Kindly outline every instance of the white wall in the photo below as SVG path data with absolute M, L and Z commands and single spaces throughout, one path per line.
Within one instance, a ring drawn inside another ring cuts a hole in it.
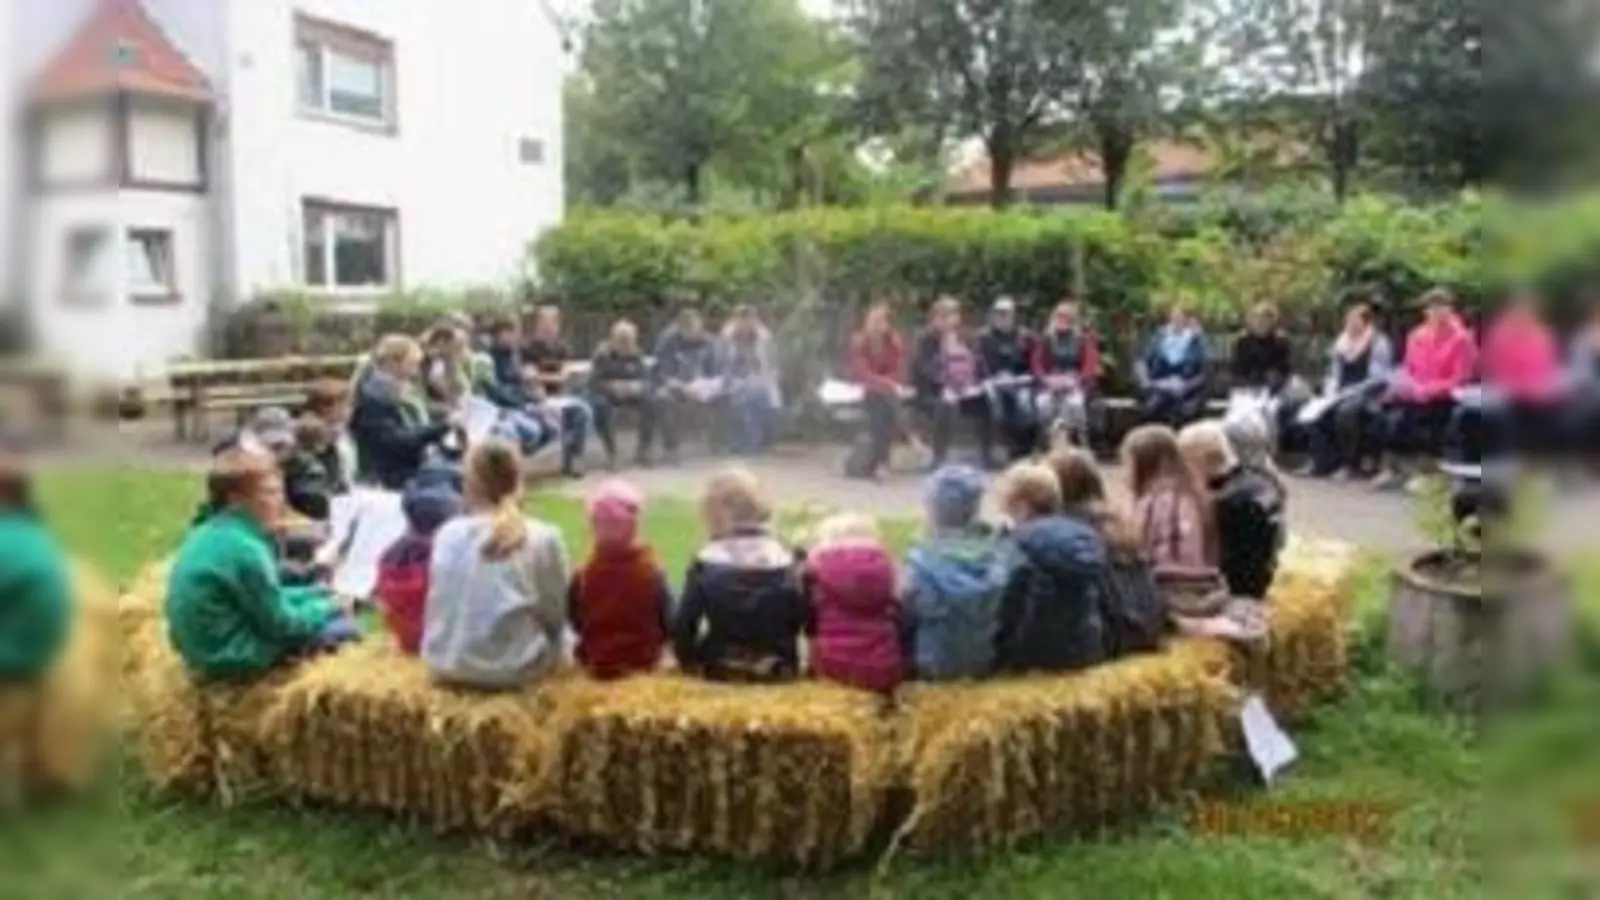
M 123 192 L 119 194 L 64 194 L 51 196 L 38 205 L 32 224 L 38 237 L 29 294 L 34 300 L 40 351 L 85 376 L 117 380 L 156 375 L 170 358 L 196 353 L 204 336 L 210 294 L 207 268 L 212 252 L 206 200 L 198 195 L 163 192 Z M 126 231 L 131 228 L 163 229 L 172 232 L 174 280 L 179 296 L 175 302 L 135 303 L 126 295 Z M 107 228 L 111 237 L 111 276 L 106 295 L 93 304 L 74 303 L 64 288 L 66 238 L 74 229 L 86 226 Z
M 13 6 L 17 0 L 0 0 L 0 317 L 10 310 L 13 304 L 20 306 L 21 285 L 13 260 L 20 250 L 15 244 L 20 228 L 18 203 L 21 195 L 19 111 L 17 107 L 18 79 L 13 70 L 16 61 Z
M 241 294 L 301 282 L 300 200 L 309 196 L 398 209 L 400 221 L 400 274 L 405 285 L 458 285 L 503 280 L 521 272 L 527 242 L 560 218 L 563 209 L 560 39 L 535 4 L 523 0 L 482 0 L 447 4 L 432 0 L 233 0 L 228 81 L 230 89 L 226 151 L 236 190 L 232 211 Z M 395 45 L 399 133 L 389 136 L 302 117 L 297 110 L 294 12 L 380 35 Z M 518 140 L 526 135 L 545 142 L 544 162 L 526 166 L 519 161 Z

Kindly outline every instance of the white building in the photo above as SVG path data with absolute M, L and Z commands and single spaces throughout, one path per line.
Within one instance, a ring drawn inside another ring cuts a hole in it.
M 212 315 L 268 289 L 307 289 L 335 303 L 359 303 L 395 289 L 503 283 L 521 273 L 528 242 L 562 217 L 561 35 L 536 0 L 0 0 L 0 48 L 8 31 L 27 139 L 18 157 L 27 190 L 16 233 L 23 235 L 15 284 L 42 352 L 99 377 L 151 375 L 171 358 L 196 352 Z

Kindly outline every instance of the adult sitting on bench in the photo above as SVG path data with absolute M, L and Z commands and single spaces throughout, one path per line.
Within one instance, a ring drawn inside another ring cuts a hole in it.
M 987 398 L 983 389 L 981 358 L 962 333 L 960 303 L 952 297 L 943 297 L 930 310 L 930 325 L 919 334 L 913 349 L 912 376 L 917 408 L 930 423 L 932 434 L 932 468 L 936 469 L 945 463 L 957 423 L 963 418 L 973 419 L 977 425 L 981 456 L 986 467 L 999 468 L 993 456 L 993 423 Z
M 1172 305 L 1168 320 L 1150 339 L 1137 366 L 1137 375 L 1142 397 L 1142 417 L 1146 423 L 1160 423 L 1177 430 L 1202 417 L 1205 408 L 1208 360 L 1204 334 L 1184 303 Z
M 1036 343 L 1032 370 L 1040 385 L 1035 395 L 1036 414 L 1041 425 L 1041 437 L 1046 440 L 1059 435 L 1076 446 L 1087 447 L 1091 433 L 1100 420 L 1097 384 L 1101 369 L 1098 340 L 1093 331 L 1080 321 L 1080 311 L 1077 301 L 1068 298 L 1056 306 L 1047 329 Z
M 662 415 L 660 422 L 665 453 L 668 465 L 676 465 L 680 458 L 682 422 L 689 408 L 720 406 L 724 398 L 718 372 L 716 343 L 706 330 L 700 313 L 695 308 L 684 308 L 661 336 L 656 346 L 654 374 Z
M 980 332 L 978 343 L 991 419 L 1012 461 L 1028 456 L 1037 444 L 1037 418 L 1034 411 L 1032 361 L 1035 354 L 1036 336 L 1029 330 L 1018 325 L 1015 300 L 1002 296 L 993 303 L 989 324 Z
M 878 302 L 869 308 L 861 328 L 852 339 L 849 352 L 849 375 L 863 391 L 863 406 L 868 443 L 866 455 L 850 474 L 868 479 L 881 479 L 888 466 L 896 433 L 900 427 L 902 404 L 909 391 L 904 382 L 905 352 L 903 339 L 893 326 L 889 304 Z
M 607 457 L 608 468 L 616 469 L 617 451 L 615 431 L 615 414 L 619 409 L 630 408 L 638 413 L 638 428 L 635 463 L 641 466 L 648 466 L 659 413 L 658 397 L 651 382 L 650 366 L 639 346 L 637 329 L 631 321 L 621 319 L 612 326 L 608 339 L 601 344 L 593 358 L 589 379 L 590 395 L 596 430 Z
M 432 423 L 418 383 L 423 357 L 422 349 L 415 340 L 403 335 L 391 335 L 381 340 L 372 355 L 372 369 L 360 382 L 349 430 L 356 449 L 358 481 L 376 484 L 386 490 L 400 491 L 422 466 L 430 450 L 452 432 L 452 425 Z

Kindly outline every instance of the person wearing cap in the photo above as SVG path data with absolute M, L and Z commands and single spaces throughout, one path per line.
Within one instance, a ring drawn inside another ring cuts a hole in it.
M 924 484 L 925 537 L 912 547 L 906 561 L 907 577 L 903 610 L 906 657 L 917 678 L 925 680 L 975 679 L 988 675 L 994 666 L 1001 605 L 1012 567 L 1011 557 L 994 530 L 978 519 L 986 484 L 981 473 L 967 465 L 951 465 L 938 468 Z
M 911 364 L 912 385 L 916 405 L 931 427 L 932 468 L 937 469 L 946 461 L 957 425 L 964 418 L 972 418 L 977 428 L 980 453 L 985 465 L 993 465 L 993 420 L 983 386 L 982 356 L 972 346 L 963 332 L 960 302 L 952 297 L 941 297 L 931 308 L 929 325 L 918 335 L 913 345 Z
M 420 473 L 402 495 L 401 508 L 407 524 L 407 532 L 379 557 L 374 596 L 398 648 L 408 656 L 419 655 L 424 621 L 426 599 L 430 583 L 430 562 L 436 533 L 448 521 L 461 514 L 463 505 L 458 472 L 455 481 L 439 473 Z
M 1079 446 L 1086 446 L 1098 415 L 1098 380 L 1102 372 L 1098 337 L 1088 325 L 1081 320 L 1079 303 L 1069 298 L 1058 304 L 1044 333 L 1036 343 L 1031 369 L 1040 386 L 1036 394 L 1036 416 Z M 1040 438 L 1049 437 L 1048 432 L 1042 432 Z
M 574 574 L 568 592 L 568 618 L 577 637 L 576 660 L 594 678 L 606 681 L 651 671 L 659 665 L 668 638 L 673 600 L 670 585 L 653 549 L 639 537 L 639 521 L 644 501 L 640 492 L 628 483 L 614 478 L 600 485 L 587 499 L 586 510 L 592 537 L 590 556 Z
M 1162 424 L 1175 430 L 1202 417 L 1206 401 L 1208 357 L 1205 336 L 1186 304 L 1177 302 L 1171 307 L 1167 321 L 1149 340 L 1136 367 L 1136 377 L 1141 391 L 1143 420 L 1147 423 Z
M 1383 468 L 1373 482 L 1375 487 L 1386 488 L 1400 483 L 1406 477 L 1403 468 L 1406 462 L 1442 455 L 1458 391 L 1470 383 L 1477 365 L 1477 342 L 1454 309 L 1454 298 L 1444 289 L 1434 289 L 1423 295 L 1424 320 L 1408 334 L 1400 368 L 1387 389 L 1379 427 L 1385 459 Z
M 220 509 L 190 530 L 178 550 L 167 584 L 165 611 L 170 639 L 185 668 L 202 680 L 249 681 L 301 656 L 359 638 L 359 629 L 322 587 L 285 587 L 280 580 L 276 557 L 276 531 L 284 515 L 283 488 L 277 468 L 268 456 L 237 447 L 215 459 L 208 480 L 208 492 L 219 501 Z
M 1037 339 L 1033 332 L 1019 325 L 1015 300 L 1003 295 L 992 306 L 989 323 L 979 334 L 978 343 L 987 396 L 990 406 L 989 414 L 1012 461 L 1026 456 L 1038 445 L 1034 412 L 1032 359 L 1036 353 Z
M 0 686 L 33 684 L 51 670 L 67 639 L 72 620 L 72 592 L 64 552 L 38 514 L 33 500 L 31 474 L 21 452 L 8 441 L 0 441 Z

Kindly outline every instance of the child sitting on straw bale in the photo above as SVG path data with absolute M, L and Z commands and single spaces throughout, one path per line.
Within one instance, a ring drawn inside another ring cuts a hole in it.
M 0 686 L 31 684 L 45 675 L 52 667 L 68 636 L 72 605 L 70 581 L 61 549 L 36 513 L 31 494 L 31 479 L 19 454 L 0 445 Z
M 569 566 L 561 536 L 553 526 L 526 518 L 519 507 L 522 488 L 522 457 L 515 447 L 503 441 L 491 439 L 476 446 L 467 456 L 465 483 L 468 514 L 448 522 L 435 537 L 420 653 L 437 679 L 446 683 L 493 690 L 515 689 L 547 674 L 560 663 L 563 653 Z
M 314 523 L 328 524 L 331 516 L 332 477 L 323 463 L 334 438 L 322 421 L 304 416 L 293 425 L 294 445 L 280 460 L 280 470 L 284 479 L 286 499 L 289 509 Z
M 1098 466 L 1091 453 L 1076 447 L 1055 451 L 1048 460 L 1061 493 L 1063 514 L 1095 528 L 1106 543 L 1107 565 L 1100 583 L 1100 597 L 1105 653 L 1108 659 L 1157 650 L 1167 626 L 1166 605 L 1144 553 L 1140 537 L 1126 517 L 1113 508 Z
M 1219 567 L 1232 596 L 1259 600 L 1264 598 L 1273 581 L 1284 540 L 1283 514 L 1284 494 L 1281 483 L 1258 466 L 1245 466 L 1236 454 L 1223 425 L 1215 420 L 1190 425 L 1180 436 L 1180 446 L 1188 464 L 1202 478 L 1211 494 L 1216 523 Z M 1243 442 L 1253 448 L 1254 435 L 1245 434 Z
M 1123 457 L 1134 502 L 1134 525 L 1172 613 L 1203 618 L 1217 613 L 1228 599 L 1226 585 L 1218 569 L 1218 552 L 1214 513 L 1208 492 L 1181 452 L 1176 433 L 1162 425 L 1146 425 L 1132 431 L 1123 444 Z
M 169 633 L 175 649 L 191 673 L 206 680 L 250 680 L 307 653 L 331 648 L 360 636 L 355 623 L 337 607 L 323 587 L 285 587 L 280 580 L 276 556 L 275 531 L 284 514 L 283 486 L 272 457 L 239 448 L 224 452 L 214 461 L 207 488 L 221 508 L 190 530 L 179 549 L 169 580 L 165 604 Z
M 589 558 L 571 580 L 568 597 L 569 616 L 577 638 L 576 659 L 592 677 L 605 681 L 655 669 L 660 661 L 670 627 L 672 600 L 670 585 L 651 548 L 639 540 L 639 520 L 644 499 L 638 490 L 626 482 L 614 478 L 601 484 L 588 498 L 587 512 L 594 543 Z
M 401 507 L 407 523 L 408 532 L 384 552 L 378 561 L 375 597 L 383 613 L 388 628 L 402 653 L 413 656 L 420 652 L 426 601 L 430 582 L 430 563 L 437 532 L 451 519 L 461 513 L 462 497 L 448 484 L 433 484 L 419 475 L 402 495 Z
M 681 602 L 673 621 L 672 638 L 675 654 L 683 668 L 717 680 L 774 681 L 794 678 L 799 672 L 798 640 L 807 623 L 808 613 L 794 563 L 794 553 L 774 535 L 771 525 L 772 513 L 755 476 L 746 469 L 734 468 L 717 473 L 708 483 L 700 508 L 709 541 L 692 560 L 686 575 Z
M 1008 539 L 1015 552 L 1014 563 L 1002 601 L 996 645 L 997 669 L 1014 672 L 1078 670 L 1104 660 L 1104 642 L 1099 590 L 1107 568 L 1105 543 L 1094 526 L 1061 514 L 1061 491 L 1053 470 L 1038 464 L 1020 464 L 1007 471 L 997 486 L 997 498 L 1002 512 L 1015 524 Z
M 859 515 L 837 515 L 824 520 L 817 528 L 817 542 L 808 552 L 805 565 L 806 591 L 812 612 L 811 624 L 810 667 L 816 677 L 883 694 L 894 691 L 906 676 L 901 639 L 901 606 L 897 592 L 895 564 L 883 542 L 875 519 Z
M 910 551 L 907 562 L 907 595 L 904 606 L 904 626 L 909 661 L 918 679 L 943 680 L 981 678 L 993 668 L 1000 604 L 1010 572 L 1010 556 L 993 531 L 978 519 L 984 488 L 983 477 L 967 465 L 945 465 L 929 477 L 925 489 L 927 536 Z

